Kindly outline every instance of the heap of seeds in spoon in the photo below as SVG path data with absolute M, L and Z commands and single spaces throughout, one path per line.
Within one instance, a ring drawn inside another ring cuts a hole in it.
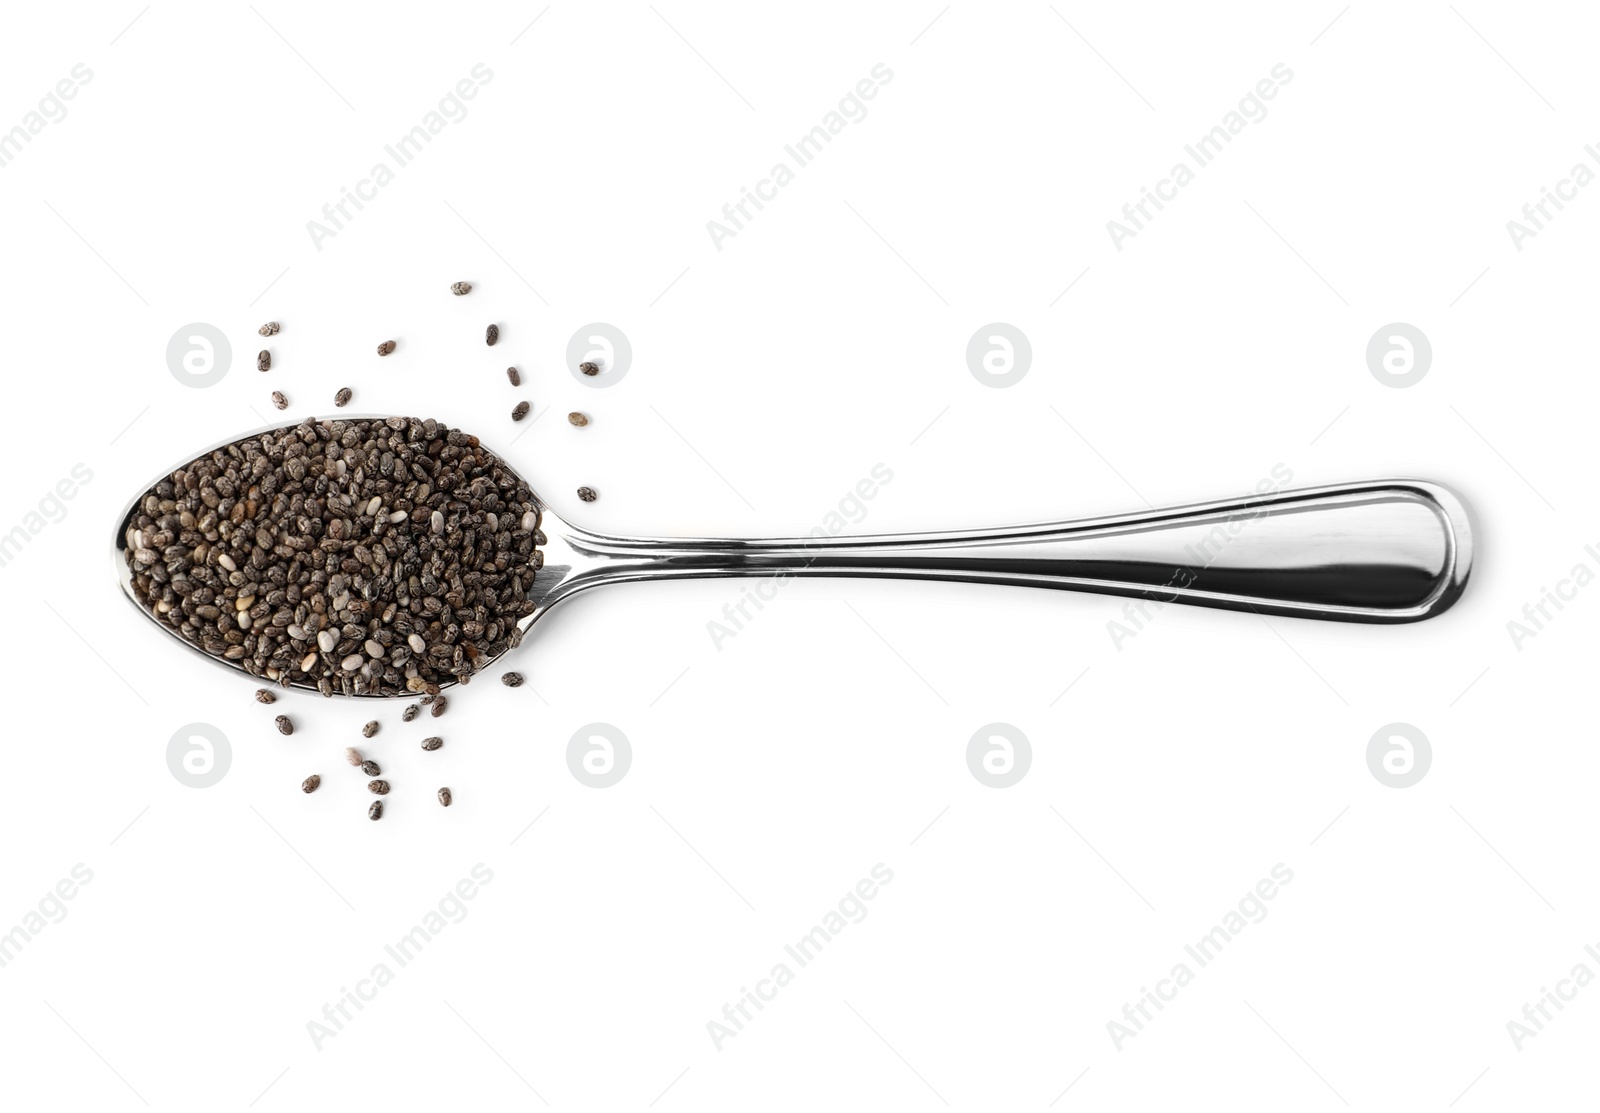
M 182 466 L 145 493 L 128 526 L 125 551 L 136 596 L 149 611 L 192 644 L 256 677 L 348 695 L 435 694 L 447 680 L 463 681 L 521 639 L 516 623 L 534 609 L 526 594 L 541 561 L 538 510 L 527 484 L 473 436 L 428 419 L 394 418 L 311 421 L 242 439 Z

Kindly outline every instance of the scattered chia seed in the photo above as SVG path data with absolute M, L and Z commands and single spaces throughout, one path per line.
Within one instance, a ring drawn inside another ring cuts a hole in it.
M 499 340 L 499 327 L 495 324 L 491 324 L 486 327 L 485 339 L 486 345 L 493 346 Z
M 353 766 L 359 767 L 363 765 L 364 759 L 357 749 L 351 747 L 345 749 L 344 755 L 348 763 Z
M 301 787 L 303 792 L 308 794 L 314 792 L 320 786 L 320 775 L 313 774 L 305 779 L 302 783 Z
M 519 371 L 514 365 L 506 369 L 506 373 L 511 385 L 516 387 L 521 385 L 521 379 Z
M 352 398 L 352 392 L 349 387 L 344 387 L 337 390 L 334 400 L 336 406 L 341 408 L 347 404 Z
M 266 372 L 270 370 L 272 362 L 271 352 L 267 350 L 261 350 L 258 354 L 257 365 L 259 372 Z
M 569 413 L 568 418 L 569 423 L 576 427 L 583 427 L 589 424 L 589 418 L 584 414 L 576 411 Z
M 373 777 L 380 775 L 381 769 L 377 763 L 368 759 L 362 763 L 360 767 L 364 774 Z
M 530 404 L 526 401 L 522 401 L 514 408 L 511 415 L 513 421 L 521 421 L 530 411 Z
M 275 407 L 280 410 L 285 410 L 288 406 L 288 401 L 285 395 L 280 391 L 273 391 L 271 395 L 271 399 Z
M 447 698 L 440 694 L 435 700 L 430 709 L 431 716 L 435 718 L 442 716 L 446 711 L 448 704 Z
M 362 730 L 362 734 L 364 738 L 371 738 L 379 732 L 380 724 L 376 719 L 365 724 Z
M 442 806 L 447 807 L 451 805 L 453 797 L 451 791 L 448 787 L 441 787 L 437 794 L 439 802 Z
M 597 499 L 598 495 L 596 491 L 589 487 L 581 487 L 577 489 L 577 494 L 580 499 L 587 503 L 591 503 Z
M 511 671 L 503 674 L 501 678 L 502 682 L 505 686 L 513 688 L 520 687 L 524 682 L 524 677 L 518 672 Z
M 383 804 L 381 800 L 374 800 L 369 808 L 368 813 L 369 819 L 375 821 L 381 819 L 383 812 Z
M 380 357 L 389 355 L 396 350 L 396 342 L 391 340 L 387 340 L 379 344 L 377 348 L 377 353 Z
M 414 720 L 420 712 L 420 707 L 416 704 L 410 704 L 402 711 L 402 721 L 408 723 Z
M 593 362 L 587 361 L 579 364 L 579 371 L 586 376 L 592 377 L 598 375 L 600 370 L 597 364 Z
M 276 700 L 276 695 L 271 691 L 264 688 L 256 689 L 255 696 L 256 701 L 263 704 L 273 704 Z
M 280 733 L 286 736 L 294 734 L 294 725 L 287 715 L 280 715 L 275 718 L 275 723 Z
M 176 469 L 146 492 L 125 523 L 123 541 L 133 595 L 170 633 L 261 681 L 348 695 L 438 694 L 441 684 L 463 681 L 511 647 L 533 605 L 526 597 L 537 565 L 538 510 L 527 484 L 474 437 L 428 419 L 310 419 L 234 442 Z
M 368 786 L 368 790 L 374 794 L 379 796 L 386 795 L 390 789 L 388 782 L 380 779 L 376 779 L 369 782 Z
M 273 321 L 263 324 L 258 330 L 258 334 L 264 337 L 275 335 L 280 331 L 280 326 L 278 322 Z
M 442 745 L 442 738 L 434 736 L 423 739 L 421 743 L 422 750 L 431 752 L 439 749 Z
M 472 288 L 470 283 L 463 281 L 459 281 L 452 284 L 450 288 L 452 293 L 457 296 L 462 296 L 468 294 Z

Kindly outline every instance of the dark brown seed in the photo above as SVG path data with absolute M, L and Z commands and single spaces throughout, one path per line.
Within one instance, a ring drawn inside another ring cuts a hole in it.
M 521 401 L 513 410 L 511 416 L 514 421 L 519 421 L 526 417 L 530 410 L 530 404 L 526 401 Z
M 584 427 L 589 423 L 589 419 L 584 413 L 574 411 L 568 414 L 568 420 L 571 425 L 578 427 Z
M 308 794 L 316 791 L 320 784 L 320 776 L 313 774 L 305 779 L 302 783 L 301 787 L 303 792 Z
M 438 698 L 436 694 L 429 694 L 422 697 L 419 701 L 420 705 L 425 706 L 429 706 Z
M 360 768 L 364 774 L 373 777 L 380 775 L 381 770 L 377 762 L 369 760 L 362 762 Z
M 272 359 L 270 351 L 266 350 L 261 350 L 258 354 L 257 365 L 258 371 L 263 372 L 269 371 L 271 367 Z
M 435 736 L 423 739 L 420 746 L 426 751 L 434 751 L 438 749 L 442 746 L 442 738 Z
M 598 375 L 600 369 L 596 363 L 587 361 L 580 363 L 579 368 L 580 372 L 587 376 L 594 376 Z
M 334 400 L 336 407 L 343 407 L 352 399 L 352 391 L 347 387 L 339 389 L 336 393 Z
M 451 291 L 454 295 L 461 296 L 466 295 L 472 288 L 470 283 L 463 281 L 459 281 L 452 284 Z
M 439 802 L 442 806 L 447 807 L 451 805 L 453 797 L 451 791 L 448 787 L 441 787 L 437 794 Z
M 513 366 L 506 369 L 506 373 L 511 385 L 515 387 L 521 385 L 520 373 L 516 367 Z
M 489 324 L 486 329 L 485 337 L 487 345 L 492 346 L 499 340 L 499 327 L 495 324 Z
M 280 410 L 286 409 L 288 405 L 288 401 L 285 395 L 280 391 L 273 391 L 271 395 L 271 399 L 275 407 Z
M 519 673 L 514 671 L 503 674 L 501 678 L 502 682 L 505 686 L 515 688 L 521 686 L 524 682 L 524 677 Z
M 287 736 L 294 734 L 294 725 L 287 715 L 278 715 L 275 720 L 276 726 L 280 733 Z
M 577 491 L 578 498 L 585 502 L 592 502 L 596 500 L 598 496 L 597 492 L 593 488 L 587 487 L 580 487 Z
M 373 720 L 364 725 L 362 731 L 363 737 L 370 738 L 377 734 L 380 728 L 380 724 L 377 720 Z
M 381 800 L 375 800 L 369 808 L 368 813 L 369 819 L 375 821 L 381 819 L 383 812 L 383 804 Z
M 255 696 L 256 701 L 263 704 L 271 704 L 275 702 L 276 698 L 275 694 L 266 688 L 256 689 Z
M 402 721 L 408 723 L 414 720 L 420 712 L 420 708 L 416 703 L 408 706 L 402 711 Z
M 436 718 L 442 716 L 446 711 L 448 704 L 446 697 L 439 695 L 435 700 L 431 707 L 430 712 L 431 716 Z
M 390 339 L 379 344 L 376 351 L 379 356 L 386 356 L 392 353 L 396 348 L 396 343 Z
M 274 321 L 263 324 L 258 330 L 258 334 L 262 336 L 271 336 L 277 334 L 280 329 L 280 324 Z
M 380 779 L 376 779 L 369 782 L 368 786 L 368 790 L 374 794 L 379 796 L 386 795 L 390 789 L 389 783 Z

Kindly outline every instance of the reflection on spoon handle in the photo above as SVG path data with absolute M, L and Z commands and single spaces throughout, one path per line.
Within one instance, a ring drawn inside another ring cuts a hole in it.
M 1417 621 L 1443 612 L 1459 597 L 1471 569 L 1472 539 L 1465 505 L 1451 491 L 1435 483 L 1395 480 L 1309 488 L 1114 517 L 985 530 L 840 538 L 729 540 L 614 538 L 566 527 L 550 539 L 571 552 L 572 565 L 551 571 L 559 584 L 541 603 L 541 610 L 573 592 L 610 582 L 724 576 L 814 575 L 904 578 L 1057 588 L 1312 618 L 1385 623 Z

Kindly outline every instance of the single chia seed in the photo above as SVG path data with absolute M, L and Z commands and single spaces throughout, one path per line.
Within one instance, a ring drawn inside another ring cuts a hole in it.
M 368 810 L 369 819 L 375 821 L 381 819 L 384 810 L 382 800 L 373 801 Z
M 371 738 L 379 732 L 380 724 L 376 719 L 365 724 L 362 730 L 362 734 L 364 738 Z
M 531 408 L 527 401 L 518 402 L 511 415 L 513 421 L 521 421 L 529 412 Z
M 285 410 L 288 406 L 288 401 L 285 395 L 280 391 L 272 391 L 271 398 L 274 406 L 279 410 Z
M 319 775 L 313 774 L 305 779 L 302 783 L 301 787 L 303 792 L 308 794 L 314 792 L 319 787 L 321 780 Z
M 584 414 L 576 411 L 569 413 L 568 418 L 569 423 L 576 427 L 583 427 L 589 424 L 589 418 Z
M 577 489 L 577 496 L 584 502 L 591 503 L 598 498 L 597 492 L 592 488 L 584 486 Z
M 286 736 L 294 734 L 294 725 L 288 716 L 284 715 L 280 715 L 275 718 L 275 723 L 280 733 Z
M 430 711 L 431 716 L 435 718 L 442 716 L 446 711 L 448 704 L 447 698 L 440 694 L 435 700 L 431 706 Z
M 462 296 L 468 294 L 472 288 L 470 283 L 463 281 L 459 281 L 452 284 L 450 288 L 452 293 L 457 296 Z
M 422 739 L 421 746 L 424 751 L 435 751 L 443 745 L 442 738 L 435 736 Z
M 261 350 L 258 354 L 257 365 L 259 372 L 266 372 L 270 370 L 272 362 L 271 352 L 267 350 Z
M 280 326 L 278 322 L 273 321 L 262 324 L 258 330 L 258 334 L 264 337 L 275 335 L 280 331 Z
M 255 696 L 256 701 L 263 704 L 273 704 L 276 700 L 276 695 L 271 691 L 264 688 L 256 689 Z
M 347 387 L 343 387 L 338 390 L 334 398 L 335 406 L 341 408 L 347 404 L 352 398 L 352 391 Z
M 598 365 L 591 361 L 586 361 L 579 364 L 579 371 L 586 376 L 592 377 L 598 375 L 600 370 Z
M 451 791 L 448 787 L 441 787 L 438 791 L 437 796 L 440 804 L 445 807 L 450 807 L 453 798 Z
M 402 712 L 402 721 L 408 723 L 416 719 L 420 711 L 418 704 L 410 704 Z
M 381 769 L 377 763 L 370 760 L 363 762 L 360 768 L 364 774 L 373 777 L 380 775 Z
M 357 749 L 351 747 L 345 749 L 344 754 L 347 761 L 350 765 L 358 767 L 362 765 L 364 761 L 363 757 Z
M 378 345 L 377 349 L 377 353 L 380 357 L 389 355 L 396 350 L 396 342 L 390 340 L 386 340 Z
M 511 385 L 516 387 L 521 385 L 521 379 L 519 371 L 514 365 L 506 369 L 506 373 Z
M 379 779 L 374 779 L 368 783 L 368 790 L 374 794 L 380 796 L 385 795 L 390 791 L 390 786 L 387 781 Z
M 491 324 L 486 327 L 485 340 L 487 345 L 492 346 L 497 343 L 499 336 L 499 327 L 495 324 Z
M 505 686 L 513 688 L 520 687 L 524 682 L 524 677 L 518 672 L 511 671 L 503 674 L 501 678 L 502 682 Z

